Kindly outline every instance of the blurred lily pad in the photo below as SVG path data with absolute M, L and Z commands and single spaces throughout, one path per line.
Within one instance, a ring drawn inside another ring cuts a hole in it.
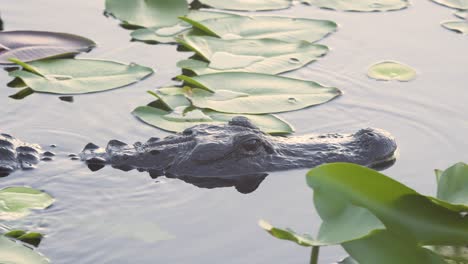
M 232 0 L 228 1 L 210 0 L 197 0 L 201 3 L 207 6 L 218 9 L 234 10 L 239 11 L 260 11 L 275 10 L 289 8 L 292 4 L 292 0 Z
M 463 205 L 468 206 L 468 165 L 464 163 L 457 163 L 449 168 L 442 172 L 438 178 L 438 185 L 437 198 L 446 202 L 456 205 Z
M 11 72 L 10 76 L 21 79 L 29 88 L 36 92 L 60 94 L 79 94 L 97 92 L 113 89 L 125 86 L 141 80 L 153 73 L 153 69 L 135 64 L 129 65 L 111 61 L 83 59 L 56 59 L 52 60 L 44 60 L 32 62 L 28 64 L 17 60 L 12 60 L 24 69 Z
M 316 60 L 328 52 L 328 47 L 314 44 L 304 41 L 293 43 L 272 39 L 246 40 L 224 40 L 219 38 L 207 36 L 195 36 L 187 33 L 186 35 L 177 41 L 187 48 L 194 51 L 207 61 L 193 60 L 185 60 L 178 63 L 179 67 L 189 70 L 199 75 L 221 72 L 252 72 L 272 74 L 277 74 L 297 69 L 302 67 Z
M 468 10 L 468 0 L 432 0 L 435 2 L 442 5 L 452 8 L 462 10 Z
M 337 24 L 332 21 L 300 18 L 278 17 L 268 16 L 239 16 L 216 19 L 210 19 L 202 21 L 183 17 L 181 19 L 189 23 L 194 27 L 202 31 L 207 35 L 216 36 L 226 40 L 241 39 L 263 39 L 267 38 L 280 40 L 290 42 L 307 41 L 313 43 L 325 37 L 337 29 Z
M 325 87 L 315 82 L 295 79 L 265 74 L 253 73 L 232 72 L 216 73 L 192 77 L 182 76 L 177 77 L 195 88 L 187 95 L 194 106 L 202 108 L 208 108 L 216 111 L 228 113 L 259 114 L 274 113 L 292 111 L 324 103 L 333 99 L 342 94 L 339 89 L 331 87 Z
M 462 19 L 466 19 L 464 20 L 468 19 L 468 10 L 464 10 L 466 11 L 457 11 L 453 14 L 456 16 Z
M 75 35 L 64 33 L 47 32 L 39 31 L 8 31 L 4 32 L 0 32 L 0 64 L 15 64 L 8 59 L 15 58 L 27 62 L 41 59 L 57 57 L 71 56 L 82 52 L 86 52 L 92 49 L 96 45 L 93 41 L 86 38 Z
M 390 11 L 403 9 L 409 6 L 409 1 L 407 0 L 351 0 L 305 0 L 306 3 L 317 6 L 321 8 L 336 10 L 345 11 L 369 12 L 384 11 Z
M 408 66 L 397 62 L 389 61 L 385 61 L 376 64 L 370 67 L 368 71 L 368 76 L 373 79 L 389 81 L 392 80 L 405 81 L 409 81 L 415 78 L 417 74 L 415 70 Z
M 18 219 L 28 215 L 31 209 L 44 209 L 50 206 L 54 202 L 54 198 L 44 192 L 30 188 L 24 187 L 9 187 L 4 189 L 0 190 L 0 220 L 6 220 L 6 221 Z
M 12 240 L 4 236 L 0 236 L 0 263 L 11 264 L 45 264 L 49 263 L 48 259 L 43 256 L 39 253 L 34 250 Z
M 463 20 L 459 21 L 450 21 L 442 23 L 442 26 L 448 29 L 464 35 L 468 35 L 468 20 Z
M 188 12 L 188 4 L 186 0 L 130 0 L 106 0 L 105 4 L 106 6 L 106 11 L 125 23 L 123 24 L 140 27 L 157 27 L 172 26 L 178 23 L 178 17 L 186 15 Z

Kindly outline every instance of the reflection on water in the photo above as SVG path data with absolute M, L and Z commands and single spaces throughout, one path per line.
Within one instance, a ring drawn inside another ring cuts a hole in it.
M 5 86 L 11 80 L 3 70 L 0 75 L 0 128 L 19 138 L 46 146 L 55 144 L 57 156 L 55 162 L 39 164 L 39 169 L 29 172 L 18 172 L 0 181 L 0 186 L 25 185 L 48 191 L 58 200 L 52 208 L 32 214 L 23 220 L 7 225 L 46 233 L 40 250 L 55 263 L 105 264 L 136 263 L 212 263 L 215 259 L 227 263 L 303 263 L 308 257 L 308 250 L 273 240 L 255 225 L 259 218 L 269 219 L 281 226 L 290 226 L 297 230 L 314 234 L 321 221 L 314 213 L 310 190 L 305 183 L 305 170 L 271 173 L 256 191 L 244 196 L 231 188 L 203 189 L 174 179 L 159 177 L 156 181 L 136 171 L 128 172 L 105 168 L 93 174 L 80 162 L 68 160 L 68 155 L 76 152 L 88 142 L 106 143 L 109 138 L 118 138 L 128 142 L 143 138 L 164 137 L 167 133 L 142 124 L 129 113 L 137 106 L 148 104 L 147 90 L 174 84 L 171 78 L 180 74 L 175 62 L 188 57 L 190 53 L 177 52 L 175 45 L 148 45 L 130 41 L 129 32 L 118 27 L 118 21 L 103 17 L 104 2 L 91 0 L 77 1 L 44 0 L 34 4 L 28 0 L 0 0 L 1 15 L 7 30 L 45 30 L 77 34 L 96 40 L 98 48 L 81 57 L 129 61 L 155 68 L 156 74 L 143 82 L 111 92 L 76 96 L 73 104 L 62 102 L 52 95 L 36 94 L 24 100 L 14 100 L 7 97 L 15 91 Z M 287 76 L 317 81 L 325 85 L 339 87 L 345 95 L 329 104 L 283 115 L 294 125 L 298 134 L 351 131 L 366 127 L 379 127 L 391 132 L 398 139 L 400 154 L 398 162 L 385 173 L 423 193 L 434 193 L 433 168 L 445 168 L 459 160 L 468 160 L 466 136 L 468 132 L 466 93 L 468 58 L 464 56 L 468 42 L 467 37 L 444 30 L 438 23 L 452 18 L 452 12 L 429 1 L 415 1 L 408 10 L 386 13 L 350 13 L 321 10 L 311 7 L 297 6 L 284 11 L 264 13 L 333 20 L 341 24 L 338 32 L 320 43 L 331 46 L 331 52 L 321 60 Z M 417 79 L 408 83 L 379 82 L 367 78 L 366 71 L 371 64 L 384 60 L 405 61 L 420 73 Z M 345 255 L 339 248 L 325 248 L 321 255 L 323 263 L 331 263 Z M 170 234 L 171 240 L 148 240 L 140 235 L 145 232 Z M 139 236 L 127 233 L 133 228 Z M 122 234 L 116 234 L 116 229 L 122 229 Z

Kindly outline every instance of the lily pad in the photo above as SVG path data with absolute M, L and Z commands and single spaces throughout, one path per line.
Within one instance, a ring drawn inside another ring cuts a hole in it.
M 36 92 L 59 94 L 80 94 L 98 92 L 123 87 L 143 79 L 153 73 L 153 69 L 135 64 L 129 65 L 110 61 L 83 59 L 55 59 L 53 60 L 44 60 L 32 62 L 27 64 L 20 61 L 14 60 L 17 64 L 22 65 L 24 69 L 11 72 L 10 76 L 21 79 L 27 86 Z
M 221 72 L 252 72 L 272 74 L 277 74 L 297 69 L 302 67 L 316 60 L 328 52 L 328 47 L 321 45 L 316 45 L 304 41 L 292 43 L 271 39 L 247 40 L 225 40 L 213 37 L 205 36 L 195 36 L 188 34 L 178 40 L 179 43 L 194 51 L 208 62 L 193 60 L 187 60 L 179 62 L 178 66 L 185 69 L 190 70 L 198 75 Z
M 44 209 L 50 206 L 54 202 L 54 198 L 47 194 L 41 191 L 30 188 L 24 187 L 11 187 L 0 190 L 0 220 L 4 220 L 6 221 L 18 219 L 28 215 L 31 209 Z
M 213 8 L 220 9 L 240 11 L 262 11 L 284 9 L 289 8 L 292 4 L 292 0 L 232 0 L 228 1 L 210 0 L 199 0 L 199 2 L 205 5 Z
M 442 173 L 438 178 L 438 187 L 437 198 L 446 202 L 457 205 L 463 205 L 468 206 L 468 165 L 464 163 L 458 163 L 443 171 Z
M 180 19 L 190 23 L 193 27 L 202 31 L 208 35 L 215 36 L 228 40 L 239 39 L 263 39 L 267 38 L 280 40 L 290 42 L 307 41 L 313 43 L 325 37 L 337 29 L 337 24 L 332 21 L 300 18 L 278 17 L 268 16 L 239 16 L 216 19 L 212 19 L 201 21 L 183 17 Z
M 147 124 L 172 132 L 181 132 L 188 128 L 201 124 L 214 124 L 218 125 L 225 124 L 233 119 L 232 118 L 239 115 L 221 113 L 206 109 L 193 108 L 185 96 L 187 89 L 172 87 L 167 88 L 160 88 L 155 92 L 150 92 L 160 100 L 148 106 L 143 106 L 136 108 L 133 112 L 134 115 Z M 288 134 L 294 132 L 294 129 L 285 121 L 274 115 L 243 115 L 248 118 L 264 132 L 272 134 Z
M 188 5 L 186 0 L 130 0 L 106 0 L 105 4 L 106 6 L 106 11 L 120 20 L 125 24 L 134 26 L 145 27 L 158 27 L 171 26 L 178 23 L 178 17 L 186 15 L 188 12 Z
M 458 11 L 454 13 L 455 16 L 459 18 L 467 20 L 468 18 L 468 10 L 464 10 L 466 11 Z
M 272 235 L 272 236 L 282 240 L 286 240 L 291 241 L 301 246 L 309 247 L 321 245 L 320 243 L 316 241 L 313 237 L 307 234 L 298 234 L 294 231 L 290 229 L 283 229 L 277 228 L 273 226 L 269 223 L 263 220 L 259 220 L 259 226 Z
M 460 21 L 450 21 L 442 23 L 442 26 L 450 30 L 466 35 L 468 35 L 468 20 L 464 20 Z
M 50 262 L 43 256 L 37 252 L 31 249 L 4 236 L 0 236 L 0 263 L 11 264 L 46 264 Z
M 70 56 L 89 51 L 96 45 L 93 41 L 86 38 L 75 35 L 64 33 L 60 33 L 37 31 L 9 31 L 5 32 L 0 32 L 0 64 L 14 64 L 8 59 L 15 58 L 27 62 L 42 59 L 56 57 Z
M 432 0 L 436 3 L 452 8 L 462 10 L 468 10 L 468 0 Z
M 208 108 L 219 112 L 232 113 L 257 114 L 274 113 L 292 111 L 324 103 L 333 99 L 342 94 L 339 89 L 331 87 L 325 87 L 315 82 L 295 79 L 265 74 L 253 73 L 231 72 L 219 73 L 203 75 L 194 77 L 180 76 L 178 78 L 195 87 L 191 92 L 187 95 L 194 106 L 202 108 Z
M 131 35 L 134 40 L 136 40 L 152 44 L 159 43 L 176 43 L 174 37 L 183 33 L 191 29 L 192 27 L 191 25 L 183 21 L 179 21 L 177 24 L 167 27 L 154 27 L 138 29 L 132 32 Z M 203 21 L 209 19 L 237 16 L 238 15 L 219 12 L 211 12 L 205 11 L 191 10 L 185 17 L 199 21 Z
M 413 80 L 416 76 L 416 71 L 410 67 L 397 62 L 389 61 L 378 63 L 370 67 L 368 71 L 368 76 L 373 79 L 389 81 L 392 80 L 404 81 L 408 81 Z
M 306 0 L 306 3 L 317 6 L 321 8 L 343 11 L 371 12 L 382 11 L 391 11 L 403 9 L 409 7 L 409 1 L 407 0 L 351 0 Z

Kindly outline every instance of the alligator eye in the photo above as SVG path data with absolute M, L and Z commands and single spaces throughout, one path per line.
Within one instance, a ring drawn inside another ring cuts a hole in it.
M 258 149 L 261 145 L 261 141 L 258 139 L 253 139 L 246 141 L 242 143 L 242 145 L 243 149 L 249 152 L 254 152 L 258 150 Z
M 189 129 L 185 129 L 183 132 L 183 135 L 189 136 L 193 134 L 193 130 L 191 128 L 187 128 Z

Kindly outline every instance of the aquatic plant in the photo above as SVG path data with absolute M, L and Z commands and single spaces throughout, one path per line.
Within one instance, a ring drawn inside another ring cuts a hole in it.
M 369 69 L 367 73 L 369 77 L 378 80 L 382 80 L 387 81 L 396 80 L 404 82 L 412 80 L 416 77 L 416 71 L 410 67 L 401 63 L 392 61 L 385 61 L 372 65 Z
M 276 228 L 263 221 L 259 224 L 268 232 L 277 238 L 294 242 L 302 246 L 313 247 L 311 263 L 317 263 L 319 247 L 340 244 L 350 255 L 354 262 L 349 259 L 342 263 L 377 263 L 381 264 L 400 263 L 404 264 L 443 263 L 461 257 L 447 254 L 439 254 L 440 246 L 457 247 L 462 248 L 468 244 L 468 222 L 465 215 L 468 210 L 468 165 L 463 163 L 456 164 L 444 171 L 436 170 L 438 187 L 437 198 L 420 194 L 408 187 L 388 177 L 373 170 L 356 165 L 343 163 L 321 165 L 313 169 L 307 175 L 307 183 L 314 191 L 314 206 L 323 221 L 316 239 L 306 235 L 300 235 L 291 230 Z

